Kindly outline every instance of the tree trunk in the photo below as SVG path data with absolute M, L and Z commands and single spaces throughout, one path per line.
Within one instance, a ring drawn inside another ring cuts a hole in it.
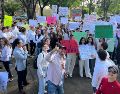
M 43 7 L 40 7 L 41 16 L 43 16 Z
M 2 0 L 1 3 L 2 12 L 1 19 L 1 23 L 3 23 L 4 19 L 4 0 Z
M 34 14 L 33 10 L 29 9 L 27 9 L 27 13 L 28 21 L 30 20 L 28 19 L 33 19 L 34 18 Z

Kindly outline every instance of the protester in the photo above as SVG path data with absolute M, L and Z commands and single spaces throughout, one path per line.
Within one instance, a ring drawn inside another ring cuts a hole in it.
M 10 65 L 11 59 L 12 49 L 11 45 L 10 45 L 8 40 L 6 38 L 2 38 L 1 41 L 2 46 L 1 55 L 1 61 L 2 61 L 5 68 L 8 73 L 9 82 L 10 81 L 12 81 L 13 80 L 12 75 L 10 69 Z
M 65 67 L 66 60 L 65 57 L 65 47 L 64 47 L 60 45 L 57 45 L 60 47 L 56 47 L 47 55 L 46 59 L 49 63 L 47 74 L 48 91 L 48 94 L 64 94 L 64 90 L 63 85 L 64 81 Z
M 119 71 L 118 67 L 114 65 L 115 66 L 112 66 L 108 67 L 108 76 L 103 78 L 99 87 L 97 91 L 96 90 L 96 94 L 119 94 L 120 92 L 120 84 L 117 80 L 117 78 Z
M 89 61 L 90 71 L 93 76 L 93 74 L 95 63 L 95 59 L 97 55 L 97 50 L 96 52 L 94 41 L 92 37 L 88 37 L 87 41 L 87 45 L 89 50 Z
M 35 30 L 34 26 L 30 26 L 30 30 L 29 30 L 27 35 L 29 46 L 30 44 L 30 55 L 33 56 L 35 51 L 36 44 L 34 43 L 35 37 Z
M 91 75 L 89 67 L 89 60 L 87 52 L 88 54 L 88 48 L 86 44 L 86 40 L 83 36 L 80 40 L 79 45 L 79 53 L 80 59 L 79 64 L 80 76 L 83 77 L 83 70 L 85 67 L 85 71 L 86 77 L 91 78 Z
M 47 79 L 45 79 L 47 75 L 48 62 L 45 60 L 47 54 L 48 54 L 47 50 L 48 52 L 49 46 L 46 44 L 44 44 L 42 48 L 42 52 L 38 55 L 37 61 L 37 65 L 38 69 L 37 68 L 37 73 L 39 80 L 39 90 L 38 94 L 44 94 L 45 86 L 46 81 L 45 80 Z
M 66 66 L 66 72 L 71 78 L 73 74 L 73 70 L 76 62 L 76 57 L 77 59 L 76 53 L 67 53 L 67 59 L 66 63 L 67 61 Z M 72 40 L 76 42 L 76 41 L 73 36 L 72 34 L 70 37 L 70 40 Z
M 102 78 L 108 74 L 108 70 L 107 72 L 109 66 L 112 66 L 114 64 L 110 62 L 107 60 L 107 55 L 106 51 L 105 51 L 101 49 L 98 51 L 98 56 L 99 60 L 95 65 L 93 76 L 92 81 L 92 85 L 94 93 L 95 93 L 99 86 L 101 82 Z
M 26 79 L 27 71 L 27 63 L 26 65 L 27 56 L 28 54 L 26 53 L 28 53 L 25 45 L 24 47 L 23 44 L 22 40 L 18 39 L 16 39 L 15 42 L 14 48 L 15 48 L 13 52 L 14 58 L 15 56 L 16 64 L 15 62 L 16 68 L 16 69 L 18 77 L 18 84 L 19 92 L 23 94 L 25 94 L 24 90 L 23 89 L 23 84 L 24 86 L 28 85 L 28 83 Z

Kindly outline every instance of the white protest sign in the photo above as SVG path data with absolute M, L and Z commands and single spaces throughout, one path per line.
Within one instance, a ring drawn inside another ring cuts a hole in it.
M 52 5 L 52 14 L 55 13 L 57 14 L 57 5 Z
M 37 18 L 37 22 L 40 23 L 46 23 L 46 16 L 38 16 Z
M 59 16 L 67 16 L 69 12 L 67 11 L 69 11 L 68 8 L 69 7 L 59 7 Z
M 115 17 L 118 24 L 119 23 L 120 25 L 120 15 L 116 15 Z
M 53 13 L 52 15 L 54 18 L 55 16 L 58 21 L 59 19 L 59 15 L 55 13 Z
M 2 91 L 3 92 L 7 90 L 7 86 L 8 78 L 8 73 L 6 72 L 0 72 L 0 91 Z
M 81 16 L 75 16 L 74 20 L 77 21 L 81 21 Z
M 80 24 L 79 22 L 69 22 L 69 30 L 77 30 L 75 29 L 79 28 Z
M 34 20 L 30 19 L 29 21 L 29 25 L 32 26 L 37 27 L 38 24 L 37 20 Z
M 61 23 L 63 24 L 67 24 L 68 22 L 68 18 L 66 17 L 61 17 Z

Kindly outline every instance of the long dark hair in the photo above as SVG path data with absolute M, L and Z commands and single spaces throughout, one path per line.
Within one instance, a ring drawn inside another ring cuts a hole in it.
M 79 45 L 82 45 L 82 41 L 84 38 L 85 42 L 84 44 L 86 44 L 86 38 L 84 37 L 82 37 L 79 42 Z
M 92 40 L 91 45 L 94 45 L 94 42 L 93 37 L 89 37 L 87 39 L 87 45 L 89 43 L 89 39 L 91 38 Z
M 13 50 L 14 50 L 16 46 L 20 43 L 20 39 L 18 38 L 16 39 L 15 39 L 12 46 Z

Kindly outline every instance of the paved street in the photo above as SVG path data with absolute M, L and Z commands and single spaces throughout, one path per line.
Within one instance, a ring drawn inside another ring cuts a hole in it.
M 74 70 L 73 78 L 71 78 L 65 79 L 65 87 L 64 85 L 65 94 L 92 94 L 92 88 L 90 82 L 91 84 L 91 80 L 87 78 L 81 78 L 79 77 L 79 73 L 78 66 L 76 66 Z M 36 70 L 33 69 L 32 64 L 32 60 L 31 58 L 28 62 L 30 63 L 28 67 L 28 74 L 27 78 L 30 83 L 30 85 L 24 88 L 27 94 L 37 94 L 38 83 L 37 80 Z M 10 67 L 12 67 L 12 72 L 14 76 L 14 81 L 9 83 L 8 88 L 8 94 L 20 94 L 18 93 L 17 80 L 16 71 L 14 69 L 14 64 Z

